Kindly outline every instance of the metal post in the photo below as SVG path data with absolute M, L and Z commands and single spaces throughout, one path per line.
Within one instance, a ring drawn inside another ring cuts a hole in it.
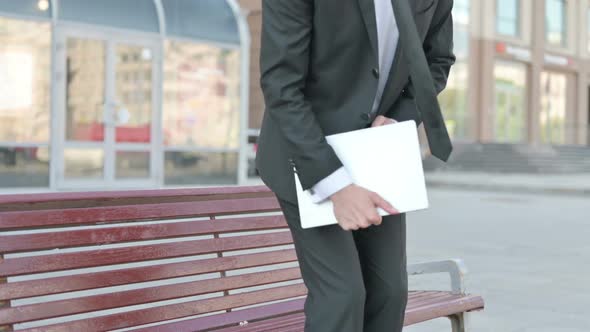
M 57 190 L 58 188 L 63 161 L 62 154 L 60 150 L 60 135 L 59 131 L 61 127 L 59 114 L 63 114 L 58 109 L 59 105 L 58 100 L 58 93 L 61 91 L 56 85 L 58 81 L 58 65 L 60 62 L 57 58 L 57 54 L 63 54 L 58 52 L 58 43 L 59 39 L 57 34 L 58 26 L 57 27 L 58 18 L 59 0 L 54 0 L 51 4 L 51 27 L 52 31 L 51 36 L 51 58 L 50 63 L 51 67 L 50 88 L 50 139 L 51 149 L 49 150 L 51 160 L 50 165 L 50 177 L 49 182 L 50 190 Z M 62 79 L 65 77 L 62 73 Z
M 466 332 L 465 319 L 463 318 L 465 318 L 463 313 L 460 313 L 449 317 L 450 321 L 451 321 L 452 329 L 453 332 Z
M 250 80 L 250 63 L 251 41 L 250 31 L 246 16 L 248 16 L 242 10 L 237 0 L 226 0 L 233 12 L 237 24 L 240 37 L 241 66 L 240 83 L 240 144 L 238 170 L 238 184 L 244 184 L 247 179 L 248 155 L 247 151 L 248 147 L 249 109 L 249 102 L 250 90 L 249 86 Z

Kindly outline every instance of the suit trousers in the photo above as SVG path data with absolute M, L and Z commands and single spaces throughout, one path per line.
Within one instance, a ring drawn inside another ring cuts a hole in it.
M 352 231 L 345 231 L 338 225 L 331 225 L 307 229 L 301 229 L 298 206 L 288 201 L 279 199 L 279 203 L 291 231 L 303 281 L 309 291 L 305 301 L 304 310 L 306 317 L 304 332 L 401 332 L 408 295 L 406 245 L 406 233 L 405 214 L 384 217 L 381 225 Z

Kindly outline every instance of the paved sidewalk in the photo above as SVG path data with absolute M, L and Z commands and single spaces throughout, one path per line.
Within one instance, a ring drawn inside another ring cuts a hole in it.
M 576 195 L 583 195 L 590 196 L 590 174 L 500 174 L 488 173 L 466 172 L 436 171 L 426 173 L 426 180 L 429 187 L 455 188 L 459 189 L 472 190 L 505 191 L 512 192 Z

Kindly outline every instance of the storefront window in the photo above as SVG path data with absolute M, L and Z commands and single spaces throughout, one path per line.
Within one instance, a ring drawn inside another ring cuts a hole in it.
M 225 50 L 213 46 L 173 41 L 167 41 L 165 50 L 164 97 L 164 143 L 168 146 L 188 146 L 214 148 L 237 148 L 239 144 L 239 52 L 231 50 Z
M 565 74 L 550 72 L 543 72 L 541 75 L 541 98 L 540 127 L 540 132 L 541 142 L 547 144 L 565 144 L 565 127 L 567 100 L 567 78 Z
M 496 30 L 498 34 L 507 36 L 516 37 L 520 36 L 520 7 L 521 5 L 519 0 L 496 0 Z
M 49 23 L 24 21 L 0 18 L 0 141 L 48 143 L 49 136 L 50 90 L 50 69 L 51 53 L 50 49 L 51 37 Z
M 526 82 L 527 70 L 526 65 L 518 63 L 512 63 L 501 61 L 497 61 L 494 68 L 495 82 L 495 101 L 494 124 L 494 139 L 496 142 L 517 143 L 524 141 L 526 137 Z
M 546 41 L 553 46 L 563 47 L 567 47 L 567 2 L 564 0 L 546 0 Z
M 51 38 L 50 23 L 10 19 L 0 17 L 0 187 L 43 187 L 49 185 L 49 160 L 48 147 L 50 135 L 50 86 Z
M 179 181 L 185 184 L 202 183 L 202 178 L 195 176 L 188 176 L 183 180 L 178 180 L 178 176 L 188 171 L 197 174 L 223 174 L 226 179 L 231 172 L 227 170 L 236 170 L 238 158 L 231 157 L 239 146 L 239 123 L 240 111 L 239 88 L 239 52 L 208 45 L 176 41 L 167 41 L 165 47 L 163 113 L 164 143 L 166 147 L 166 184 L 175 184 Z M 173 152 L 181 146 L 183 151 Z M 204 148 L 208 153 L 200 153 Z M 188 149 L 195 152 L 184 152 Z M 217 152 L 211 154 L 211 149 Z M 205 168 L 197 171 L 201 166 Z
M 152 115 L 153 109 L 153 84 L 152 79 L 153 57 L 152 50 L 148 47 L 144 47 L 136 45 L 119 44 L 116 48 L 115 89 L 116 99 L 119 104 L 115 106 L 118 122 L 115 135 L 117 143 L 147 143 L 151 142 Z
M 194 184 L 205 185 L 214 185 L 233 184 L 237 183 L 238 157 L 238 152 L 204 152 L 170 151 L 165 152 L 165 178 L 164 180 L 167 185 L 177 185 L 181 186 Z
M 237 184 L 243 146 L 241 126 L 246 120 L 241 98 L 249 83 L 242 75 L 242 50 L 246 47 L 238 7 L 227 1 L 77 0 L 0 0 L 0 190 L 39 187 L 61 190 L 151 186 L 170 185 Z
M 469 138 L 469 134 L 468 130 L 470 118 L 470 114 L 467 107 L 467 98 L 469 75 L 468 57 L 469 53 L 469 0 L 460 0 L 455 2 L 453 10 L 454 24 L 454 50 L 457 60 L 450 73 L 446 89 L 440 94 L 439 99 L 449 133 L 453 139 L 462 139 Z
M 467 97 L 468 67 L 467 63 L 459 62 L 454 65 L 448 80 L 446 89 L 440 95 L 439 100 L 445 119 L 446 125 L 450 135 L 454 139 L 463 139 L 469 137 L 468 129 L 469 125 L 468 121 L 469 115 L 467 108 Z
M 0 147 L 0 189 L 6 188 L 45 187 L 49 187 L 49 171 L 50 151 L 47 146 L 25 146 L 2 144 Z
M 67 40 L 66 79 L 66 92 L 65 139 L 71 141 L 103 142 L 105 136 L 104 117 L 106 86 L 105 78 L 106 54 L 106 45 L 105 41 L 86 39 L 71 38 Z

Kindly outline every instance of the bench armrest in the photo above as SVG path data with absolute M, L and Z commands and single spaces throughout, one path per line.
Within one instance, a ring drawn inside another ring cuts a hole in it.
M 413 264 L 409 264 L 407 268 L 409 275 L 436 274 L 434 273 L 449 273 L 451 281 L 451 290 L 453 294 L 465 294 L 465 286 L 464 279 L 467 273 L 467 268 L 461 259 L 452 259 L 450 260 L 438 261 Z

